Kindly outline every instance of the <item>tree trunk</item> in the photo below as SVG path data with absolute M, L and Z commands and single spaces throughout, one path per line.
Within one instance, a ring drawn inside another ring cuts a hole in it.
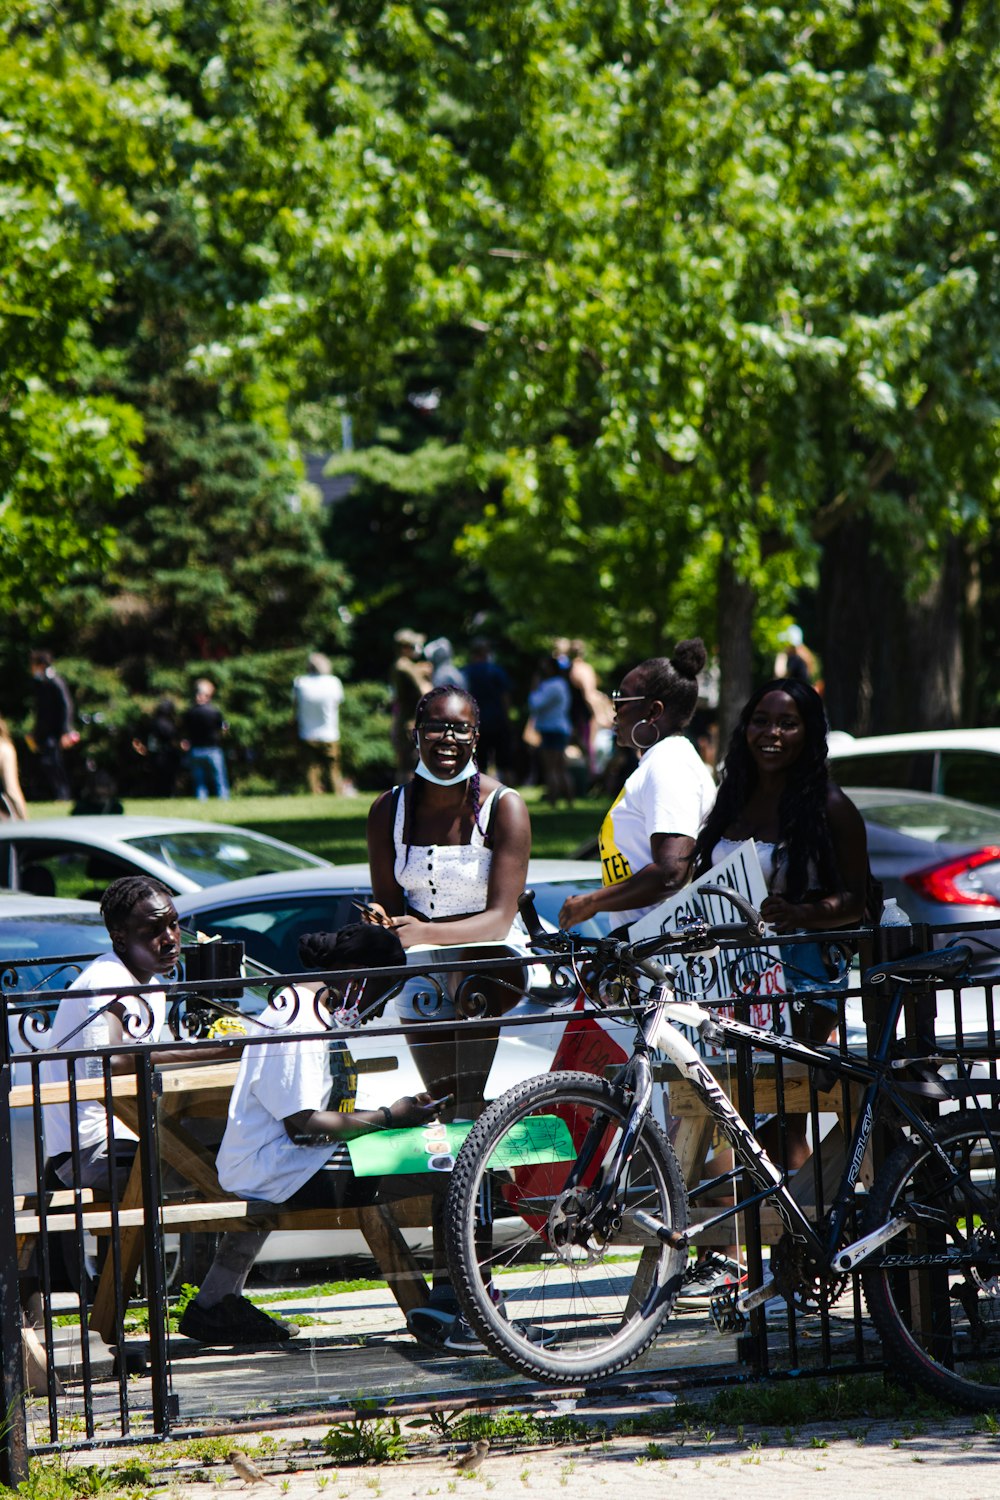
M 963 544 L 954 538 L 942 548 L 939 575 L 919 600 L 909 605 L 902 597 L 902 568 L 890 565 L 874 550 L 870 522 L 863 517 L 843 523 L 824 543 L 819 592 L 819 647 L 823 661 L 825 702 L 831 726 L 858 735 L 953 727 L 961 722 L 963 669 L 962 633 L 967 569 Z
M 753 689 L 752 631 L 754 615 L 755 598 L 752 586 L 737 577 L 729 555 L 724 551 L 719 563 L 717 609 L 717 632 L 720 672 L 719 729 L 720 756 L 724 754 L 741 709 Z

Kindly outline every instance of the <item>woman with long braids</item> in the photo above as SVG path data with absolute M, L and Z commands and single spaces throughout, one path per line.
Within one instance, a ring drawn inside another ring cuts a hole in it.
M 760 913 L 779 935 L 858 926 L 864 919 L 867 891 L 868 860 L 865 825 L 854 803 L 828 778 L 827 723 L 822 700 L 813 687 L 793 678 L 781 678 L 759 688 L 744 706 L 726 752 L 717 800 L 697 839 L 694 873 L 701 874 L 726 857 L 740 842 L 754 838 L 769 892 Z M 782 946 L 787 982 L 794 992 L 819 992 L 805 1015 L 793 1009 L 793 1033 L 802 1037 L 825 1042 L 836 1020 L 836 990 L 847 987 L 847 965 L 837 947 L 817 942 Z M 783 1154 L 789 1170 L 799 1167 L 809 1155 L 805 1115 L 787 1115 Z
M 499 944 L 489 957 L 526 950 L 526 935 L 518 917 L 517 901 L 524 888 L 531 842 L 529 814 L 521 796 L 478 770 L 475 758 L 479 719 L 477 701 L 463 689 L 443 685 L 427 692 L 417 706 L 413 735 L 419 758 L 411 782 L 379 796 L 369 814 L 367 835 L 375 914 L 393 925 L 404 947 Z M 454 996 L 462 975 L 452 975 L 449 991 L 439 995 L 426 980 L 410 980 L 395 1003 L 401 1021 L 421 1028 L 406 1034 L 426 1088 L 433 1096 L 455 1095 L 453 1118 L 468 1119 L 482 1107 L 483 1092 L 496 1050 L 498 1030 L 475 1029 L 464 1035 Z M 439 1226 L 435 1225 L 434 1279 L 429 1306 L 411 1312 L 407 1324 L 417 1337 L 462 1351 L 479 1347 L 462 1319 L 448 1278 Z M 487 1014 L 498 1015 L 516 1003 L 524 984 L 523 965 L 513 965 L 513 986 L 498 986 Z
M 698 674 L 707 663 L 703 642 L 698 638 L 678 643 L 671 658 L 648 659 L 626 673 L 613 697 L 617 743 L 637 750 L 641 759 L 604 819 L 599 837 L 603 887 L 567 898 L 560 912 L 560 926 L 565 929 L 580 925 L 602 910 L 611 913 L 617 926 L 636 921 L 690 881 L 696 835 L 716 796 L 711 774 L 683 732 L 694 712 L 698 696 Z

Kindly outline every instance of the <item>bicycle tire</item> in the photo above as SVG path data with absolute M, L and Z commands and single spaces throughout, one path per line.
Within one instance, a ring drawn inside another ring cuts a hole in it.
M 893 1150 L 878 1174 L 866 1207 L 865 1232 L 872 1232 L 901 1212 L 925 1212 L 883 1249 L 876 1264 L 860 1270 L 866 1301 L 890 1364 L 935 1397 L 972 1410 L 995 1410 L 1000 1404 L 1000 1203 L 997 1167 L 1000 1113 L 970 1110 L 947 1119 L 933 1131 L 933 1146 L 914 1137 Z M 961 1190 L 948 1181 L 937 1150 L 971 1177 L 972 1189 Z M 955 1266 L 940 1265 L 940 1258 L 950 1251 L 957 1257 Z M 929 1256 L 939 1260 L 938 1272 L 927 1269 Z
M 687 1261 L 687 1251 L 668 1247 L 631 1217 L 641 1207 L 666 1227 L 680 1231 L 687 1226 L 687 1196 L 674 1152 L 656 1122 L 647 1116 L 620 1185 L 621 1229 L 587 1236 L 585 1244 L 569 1243 L 565 1200 L 558 1201 L 587 1130 L 594 1125 L 597 1148 L 589 1181 L 593 1183 L 602 1164 L 608 1164 L 631 1103 L 606 1081 L 584 1073 L 553 1073 L 521 1083 L 491 1104 L 479 1118 L 456 1159 L 445 1212 L 446 1245 L 456 1291 L 468 1322 L 487 1348 L 519 1373 L 561 1384 L 607 1376 L 631 1363 L 649 1346 L 673 1305 Z M 491 1241 L 487 1251 L 482 1230 L 484 1204 L 490 1205 Z M 561 1237 L 567 1239 L 561 1254 L 553 1248 Z M 496 1223 L 496 1207 L 506 1214 Z

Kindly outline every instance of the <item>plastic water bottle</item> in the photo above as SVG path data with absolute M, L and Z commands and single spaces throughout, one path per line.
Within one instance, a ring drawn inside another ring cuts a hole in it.
M 895 897 L 887 897 L 884 901 L 880 924 L 881 927 L 907 927 L 911 925 L 911 920 L 905 911 L 900 907 Z
M 894 897 L 885 898 L 877 939 L 876 952 L 878 961 L 882 963 L 905 956 L 913 951 L 913 934 L 910 919 Z

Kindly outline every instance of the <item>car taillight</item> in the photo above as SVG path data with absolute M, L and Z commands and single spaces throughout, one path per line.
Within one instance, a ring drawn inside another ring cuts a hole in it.
M 945 903 L 1000 905 L 1000 846 L 987 846 L 970 854 L 905 875 L 903 880 L 925 899 Z

